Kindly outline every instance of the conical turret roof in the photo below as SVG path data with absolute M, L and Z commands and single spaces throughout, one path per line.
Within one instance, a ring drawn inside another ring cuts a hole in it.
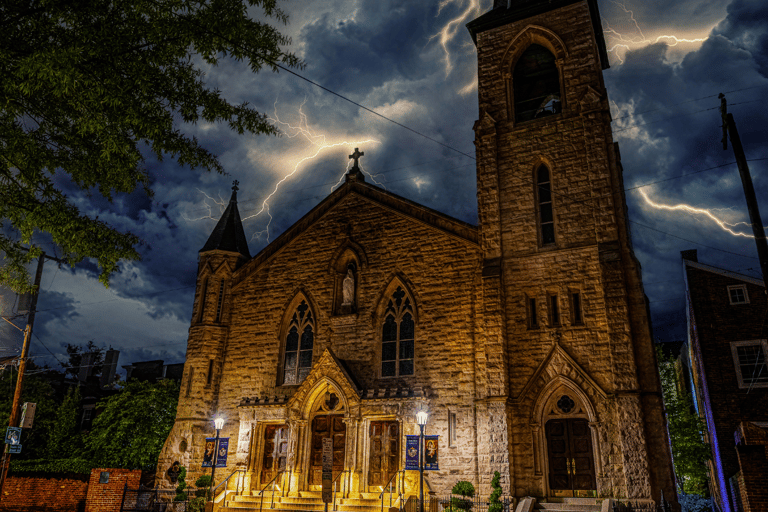
M 237 204 L 237 199 L 238 181 L 233 181 L 232 195 L 228 205 L 206 243 L 200 252 L 219 250 L 239 253 L 249 260 L 251 258 Z

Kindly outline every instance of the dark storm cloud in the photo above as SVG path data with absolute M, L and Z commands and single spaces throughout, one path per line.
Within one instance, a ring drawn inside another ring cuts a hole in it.
M 614 67 L 605 74 L 610 97 L 616 103 L 614 133 L 621 146 L 626 186 L 634 186 L 701 170 L 734 161 L 732 149 L 722 151 L 718 93 L 725 91 L 749 159 L 756 160 L 768 156 L 763 127 L 768 123 L 768 114 L 761 104 L 768 91 L 764 64 L 768 49 L 763 38 L 768 24 L 765 3 L 736 0 L 728 6 L 728 14 L 698 50 L 690 53 L 679 63 L 670 62 L 665 44 L 656 44 L 627 54 L 623 65 Z M 700 262 L 759 276 L 754 240 L 729 235 L 708 219 L 680 212 L 664 212 L 648 207 L 636 191 L 629 191 L 628 198 L 635 250 L 643 265 L 643 275 L 653 314 L 657 337 L 668 341 L 684 337 L 686 332 L 679 327 L 683 320 L 684 292 L 679 250 L 698 249 Z M 748 219 L 736 165 L 730 165 L 643 189 L 656 201 L 663 204 L 684 203 L 744 221 Z M 763 217 L 766 218 L 768 186 L 765 161 L 750 162 L 759 201 L 763 201 Z M 652 227 L 676 236 L 665 235 L 647 228 Z M 750 232 L 748 226 L 742 225 L 740 231 Z

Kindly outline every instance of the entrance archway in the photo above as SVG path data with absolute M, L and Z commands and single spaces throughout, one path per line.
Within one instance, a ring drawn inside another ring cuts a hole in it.
M 600 473 L 599 451 L 597 442 L 596 417 L 594 408 L 587 396 L 576 383 L 561 375 L 551 381 L 540 393 L 533 412 L 534 441 L 536 446 L 535 452 L 537 473 L 541 475 L 547 495 L 561 497 L 592 497 L 597 495 L 597 477 Z

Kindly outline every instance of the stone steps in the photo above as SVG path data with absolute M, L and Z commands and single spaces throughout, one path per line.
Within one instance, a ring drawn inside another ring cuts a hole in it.
M 273 504 L 271 493 L 264 496 L 254 495 L 249 496 L 243 495 L 228 497 L 226 507 L 236 509 L 240 512 L 250 512 L 260 510 L 264 512 L 325 512 L 325 505 L 322 501 L 321 492 L 317 491 L 302 491 L 294 495 L 286 496 L 275 496 Z M 342 493 L 338 493 L 336 500 L 336 512 L 381 512 L 381 500 L 378 493 L 351 493 L 349 497 L 342 498 Z M 389 500 L 385 499 L 384 509 L 389 509 Z M 329 504 L 329 512 L 333 511 L 333 504 Z
M 546 501 L 537 501 L 533 510 L 539 510 L 543 512 L 601 512 L 602 505 L 594 498 L 550 498 Z

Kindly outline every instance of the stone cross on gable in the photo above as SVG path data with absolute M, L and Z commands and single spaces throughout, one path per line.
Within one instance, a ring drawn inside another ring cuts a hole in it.
M 353 168 L 358 168 L 358 161 L 361 156 L 364 156 L 364 152 L 359 152 L 359 148 L 355 148 L 354 154 L 350 155 L 349 154 L 349 159 L 354 159 L 354 163 Z
M 239 182 L 238 180 L 234 180 L 233 183 L 232 190 L 236 192 L 237 191 L 239 190 L 238 184 L 239 186 Z

